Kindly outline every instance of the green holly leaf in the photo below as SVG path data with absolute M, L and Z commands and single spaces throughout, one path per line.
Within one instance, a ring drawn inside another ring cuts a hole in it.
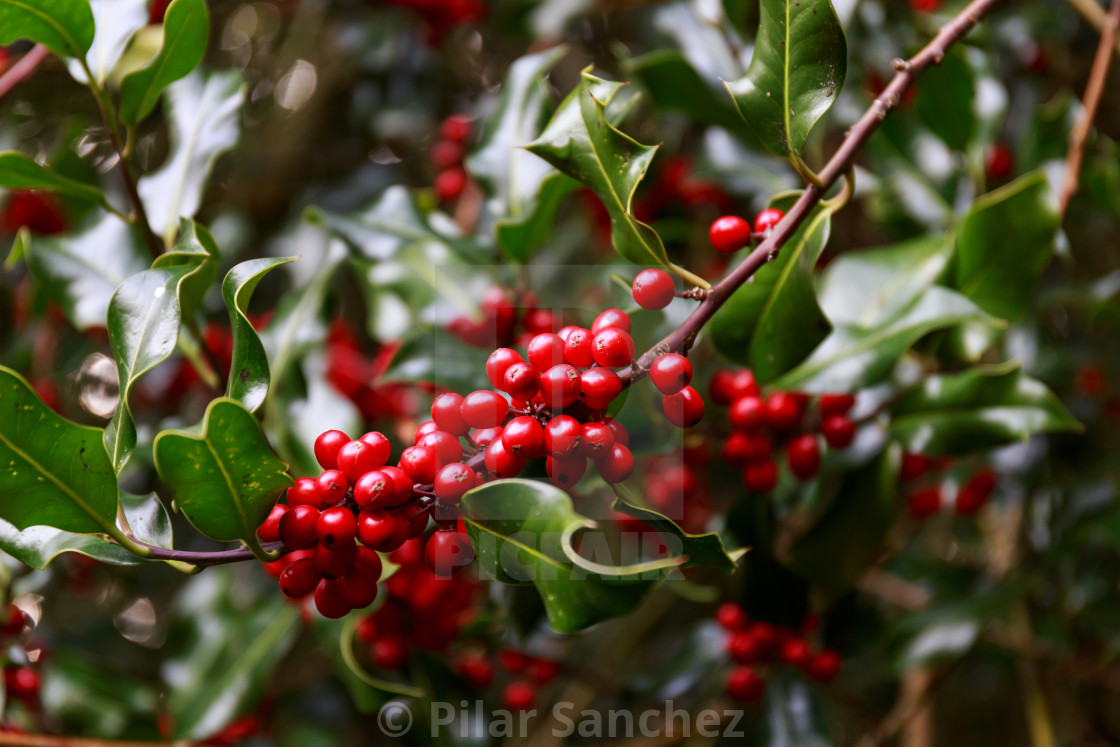
M 164 36 L 160 50 L 146 66 L 127 75 L 120 84 L 120 118 L 126 125 L 135 126 L 150 113 L 158 102 L 161 94 L 170 84 L 185 77 L 201 62 L 206 49 L 209 36 L 209 17 L 205 0 L 174 0 L 167 8 L 163 22 Z
M 829 238 L 831 217 L 828 210 L 818 206 L 798 228 L 772 262 L 762 267 L 750 282 L 740 287 L 714 315 L 710 326 L 713 343 L 724 357 L 750 366 L 761 383 L 771 381 L 804 360 L 828 334 L 831 326 L 819 307 L 814 286 L 813 270 Z M 788 210 L 796 196 L 788 196 L 775 201 L 775 206 Z
M 948 51 L 938 65 L 930 67 L 923 75 L 921 84 L 914 87 L 915 95 L 913 110 L 917 119 L 952 149 L 962 151 L 966 149 L 977 128 L 974 107 L 976 96 L 974 73 L 961 52 L 955 49 Z
M 521 479 L 495 481 L 470 491 L 462 500 L 462 515 L 481 568 L 491 578 L 506 584 L 533 584 L 539 592 L 552 629 L 567 634 L 632 610 L 661 577 L 660 569 L 654 568 L 632 575 L 606 576 L 575 566 L 564 548 L 577 530 L 594 527 L 594 522 L 574 512 L 570 497 L 562 490 L 544 483 Z
M 233 351 L 226 393 L 227 397 L 240 401 L 249 411 L 255 411 L 263 402 L 267 395 L 270 381 L 268 357 L 263 344 L 247 315 L 248 306 L 253 292 L 260 281 L 268 272 L 278 266 L 294 261 L 296 257 L 252 259 L 241 263 L 232 268 L 223 280 L 222 293 L 231 322 Z
M 239 71 L 222 71 L 206 73 L 197 72 L 169 86 L 166 105 L 170 134 L 171 149 L 162 167 L 138 180 L 138 190 L 143 200 L 152 230 L 169 243 L 173 239 L 181 217 L 193 217 L 201 204 L 208 177 L 217 158 L 236 144 L 241 132 L 240 116 L 245 97 L 246 85 Z
M 179 289 L 179 298 L 182 317 L 190 319 L 199 309 L 204 297 L 216 278 L 217 263 L 220 259 L 220 252 L 210 232 L 202 225 L 184 217 L 180 223 L 176 245 L 159 256 L 152 264 L 152 268 L 165 268 L 187 266 L 197 269 L 185 278 Z
M 120 399 L 113 417 L 105 432 L 105 445 L 118 475 L 124 469 L 136 445 L 137 434 L 129 403 L 131 389 L 139 377 L 169 357 L 175 349 L 181 320 L 181 294 L 191 287 L 191 275 L 203 272 L 210 262 L 210 255 L 203 250 L 197 254 L 185 249 L 168 261 L 182 263 L 156 267 L 128 278 L 115 292 L 109 305 L 108 318 L 109 339 L 117 365 L 120 390 Z M 190 247 L 189 238 L 183 246 Z
M 255 418 L 241 403 L 231 399 L 221 398 L 210 403 L 201 422 L 187 430 L 161 432 L 154 441 L 155 466 L 160 476 L 175 496 L 177 505 L 196 529 L 210 538 L 224 542 L 241 541 L 254 550 L 259 550 L 256 532 L 281 491 L 294 483 L 287 473 L 287 465 L 277 459 Z
M 108 207 L 105 197 L 98 187 L 66 177 L 20 153 L 12 151 L 0 152 L 0 187 L 11 189 L 42 189 Z
M 774 389 L 790 389 L 816 393 L 854 391 L 881 381 L 888 375 L 899 358 L 916 342 L 930 332 L 972 321 L 979 321 L 998 326 L 998 322 L 984 314 L 975 304 L 954 291 L 938 286 L 932 286 L 896 318 L 872 328 L 837 326 L 803 363 L 771 383 Z
M 0 519 L 20 530 L 39 525 L 79 534 L 116 533 L 117 485 L 111 463 L 102 443 L 103 431 L 79 425 L 60 417 L 42 402 L 28 383 L 11 369 L 0 366 L 0 462 L 5 465 L 4 489 L 0 491 Z
M 648 53 L 626 61 L 625 69 L 628 74 L 638 78 L 649 92 L 654 105 L 661 109 L 684 112 L 694 121 L 719 127 L 740 135 L 744 129 L 742 119 L 722 88 L 718 90 L 708 83 L 678 50 L 665 49 Z
M 149 18 L 148 0 L 91 0 L 91 7 L 95 22 L 95 32 L 90 49 L 85 59 L 85 66 L 78 60 L 68 60 L 68 68 L 72 77 L 80 83 L 87 83 L 86 67 L 92 73 L 94 81 L 98 86 L 103 86 L 123 54 L 134 34 L 147 25 Z
M 742 117 L 760 137 L 768 149 L 779 155 L 797 156 L 803 148 L 813 127 L 835 102 L 846 76 L 847 50 L 845 37 L 830 0 L 761 0 L 760 9 L 761 19 L 753 55 L 744 78 L 726 84 Z
M 1034 296 L 1035 287 L 1053 253 L 1059 222 L 1056 198 L 1050 189 L 1043 171 L 1039 170 L 1026 175 L 999 189 L 978 198 L 957 231 L 957 248 L 952 274 L 952 285 L 986 312 L 1011 321 L 1023 318 Z
M 0 46 L 6 46 L 20 39 L 28 39 L 46 47 L 60 56 L 82 58 L 88 52 L 93 41 L 95 30 L 94 18 L 88 0 L 0 0 Z
M 1025 375 L 1015 360 L 1001 365 L 976 367 L 957 374 L 934 375 L 900 399 L 893 409 L 890 432 L 909 451 L 937 456 L 941 455 L 958 456 L 987 450 L 1010 442 L 1025 440 L 1036 433 L 1060 431 L 1079 431 L 1082 427 L 1046 385 Z

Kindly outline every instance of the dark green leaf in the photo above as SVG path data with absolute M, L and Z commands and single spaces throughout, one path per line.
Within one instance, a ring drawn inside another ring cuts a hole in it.
M 179 288 L 179 298 L 182 317 L 191 319 L 200 307 L 203 299 L 216 277 L 217 264 L 220 259 L 220 252 L 210 232 L 204 226 L 184 217 L 180 224 L 177 241 L 174 247 L 158 257 L 153 263 L 153 268 L 166 268 L 184 266 L 198 268 L 186 277 Z
M 44 46 L 59 55 L 78 58 L 85 56 L 93 41 L 95 29 L 93 15 L 88 0 L 0 0 L 0 46 L 6 46 L 19 39 L 28 39 Z
M 973 72 L 962 54 L 956 50 L 949 50 L 939 64 L 928 69 L 923 75 L 920 85 L 915 86 L 914 112 L 919 120 L 952 149 L 962 151 L 966 149 L 976 129 L 976 120 L 973 108 L 976 95 Z
M 740 114 L 773 153 L 783 155 L 798 154 L 804 146 L 813 127 L 835 102 L 846 76 L 847 50 L 844 34 L 830 0 L 761 0 L 761 20 L 751 62 L 744 77 L 727 85 Z
M 732 132 L 739 133 L 743 131 L 743 121 L 722 88 L 717 90 L 694 69 L 679 51 L 666 49 L 652 52 L 627 61 L 626 66 L 627 73 L 637 77 L 649 91 L 654 104 L 659 108 L 684 112 L 695 121 L 720 127 Z
M 42 189 L 103 205 L 107 205 L 105 198 L 101 191 L 95 186 L 65 177 L 46 166 L 42 166 L 21 153 L 10 151 L 0 152 L 0 187 L 11 189 Z
M 661 575 L 657 572 L 610 578 L 574 566 L 563 548 L 576 530 L 593 526 L 594 522 L 575 513 L 570 499 L 565 492 L 546 483 L 517 479 L 493 482 L 470 491 L 462 500 L 463 517 L 481 568 L 491 578 L 507 584 L 533 583 L 538 590 L 553 629 L 567 634 L 632 610 Z
M 1036 284 L 1052 255 L 1059 222 L 1056 200 L 1050 189 L 1043 170 L 1026 175 L 1003 187 L 977 199 L 958 230 L 956 259 L 953 270 L 953 285 L 986 312 L 1014 322 L 1023 316 L 1033 298 Z
M 59 416 L 43 403 L 23 378 L 8 368 L 0 366 L 0 463 L 5 464 L 4 488 L 0 492 L 0 518 L 20 530 L 39 525 L 77 533 L 116 533 L 117 487 L 111 463 L 103 445 L 102 430 L 78 425 Z
M 249 260 L 233 267 L 223 281 L 222 292 L 231 322 L 233 351 L 227 388 L 227 397 L 241 401 L 249 411 L 256 411 L 267 395 L 270 380 L 268 359 L 263 343 L 246 315 L 252 293 L 264 275 L 277 266 L 293 261 L 295 257 L 282 258 L 266 258 Z
M 742 285 L 714 316 L 710 325 L 713 342 L 722 354 L 732 360 L 749 365 L 761 382 L 767 382 L 786 372 L 806 358 L 828 334 L 831 326 L 818 305 L 812 273 L 827 242 L 830 230 L 830 212 L 818 207 L 790 238 L 774 260 L 760 269 L 750 283 Z M 777 206 L 787 210 L 795 197 L 787 197 L 777 201 Z
M 905 395 L 893 408 L 890 430 L 893 436 L 903 443 L 907 450 L 935 456 L 944 455 L 956 456 L 986 450 L 1042 432 L 1080 430 L 1080 424 L 1044 384 L 1023 374 L 1016 361 L 1000 365 L 976 367 L 962 373 L 931 376 L 918 388 Z
M 164 37 L 161 49 L 146 66 L 127 75 L 121 83 L 120 94 L 120 118 L 126 125 L 134 126 L 150 113 L 157 103 L 161 94 L 170 84 L 187 76 L 201 61 L 205 52 L 209 35 L 209 17 L 205 0 L 173 0 L 167 8 L 164 19 Z
M 287 465 L 277 459 L 255 418 L 238 401 L 222 398 L 211 402 L 202 421 L 190 430 L 160 432 L 154 443 L 155 464 L 162 480 L 168 485 L 184 515 L 201 533 L 216 540 L 229 542 L 239 540 L 252 548 L 258 548 L 256 532 L 280 492 L 294 483 L 287 473 Z
M 135 32 L 145 27 L 149 19 L 148 0 L 90 0 L 95 23 L 95 34 L 85 61 L 96 83 L 103 86 L 127 47 Z M 87 82 L 86 71 L 79 60 L 71 60 L 67 64 L 71 74 L 78 82 Z

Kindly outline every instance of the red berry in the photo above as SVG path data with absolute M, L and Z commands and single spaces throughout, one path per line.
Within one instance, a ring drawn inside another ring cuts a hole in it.
M 401 468 L 392 466 L 386 466 L 380 470 L 390 477 L 395 483 L 395 488 L 393 492 L 395 504 L 389 508 L 403 505 L 407 503 L 413 498 L 414 482 Z
M 463 449 L 458 439 L 449 433 L 437 430 L 429 433 L 419 440 L 416 445 L 430 448 L 435 452 L 439 462 L 443 464 L 457 461 L 462 457 Z
M 459 113 L 448 116 L 440 125 L 440 137 L 444 140 L 456 143 L 464 143 L 470 136 L 472 125 L 472 121 L 470 117 L 464 114 Z
M 506 426 L 502 433 L 501 440 L 506 451 L 515 456 L 527 459 L 533 459 L 544 456 L 544 429 L 536 418 L 529 416 L 519 416 L 512 419 Z
M 502 389 L 510 394 L 514 399 L 528 401 L 540 391 L 541 385 L 541 375 L 534 367 L 527 363 L 522 362 L 513 364 L 507 369 L 503 378 Z
M 816 436 L 809 434 L 802 434 L 793 438 L 787 446 L 787 461 L 792 473 L 801 480 L 807 480 L 812 478 L 818 473 L 820 466 L 820 451 Z
M 726 649 L 728 654 L 737 664 L 750 665 L 759 663 L 765 658 L 766 652 L 753 632 L 745 630 L 736 630 L 727 638 Z
M 766 422 L 765 406 L 763 400 L 757 396 L 751 395 L 745 395 L 734 400 L 729 411 L 729 422 L 733 428 L 743 431 L 758 431 Z
M 408 660 L 408 645 L 405 639 L 399 636 L 377 639 L 371 649 L 371 657 L 375 666 L 386 669 L 399 670 L 404 668 Z
M 319 542 L 325 547 L 332 548 L 353 543 L 357 533 L 357 524 L 354 514 L 348 509 L 344 507 L 335 507 L 322 512 L 317 520 L 316 527 Z
M 389 552 L 396 549 L 405 541 L 408 528 L 407 523 L 383 511 L 362 511 L 358 517 L 358 538 L 366 547 L 379 552 Z
M 582 440 L 581 453 L 586 457 L 594 459 L 607 455 L 615 442 L 614 433 L 608 426 L 602 423 L 593 422 L 582 424 Z
M 338 594 L 342 601 L 352 609 L 363 609 L 373 603 L 377 595 L 377 582 L 378 578 L 362 565 L 355 564 L 351 569 L 339 578 L 336 583 Z
M 5 668 L 4 673 L 4 683 L 9 696 L 26 702 L 34 701 L 38 696 L 40 687 L 40 679 L 38 674 L 32 667 L 25 666 L 13 668 Z
M 792 430 L 800 422 L 802 415 L 802 408 L 797 398 L 789 392 L 778 391 L 771 394 L 765 399 L 765 420 L 767 425 L 775 430 L 784 431 Z
M 0 628 L 0 634 L 11 636 L 19 635 L 23 630 L 27 626 L 28 622 L 22 610 L 18 605 L 11 603 L 8 608 L 8 614 L 7 619 Z
M 723 603 L 717 608 L 715 616 L 716 621 L 724 628 L 728 630 L 740 630 L 744 628 L 748 621 L 748 617 L 742 606 L 734 602 L 727 601 Z
M 581 328 L 577 328 L 569 333 L 564 341 L 564 352 L 565 360 L 570 364 L 578 368 L 585 368 L 591 366 L 594 362 L 594 357 L 592 344 L 593 338 L 591 331 Z
M 563 327 L 556 332 L 557 336 L 561 338 L 564 341 L 566 341 L 571 332 L 582 328 L 577 326 L 572 325 L 568 325 Z
M 910 514 L 916 519 L 920 519 L 933 514 L 938 513 L 941 509 L 942 500 L 940 488 L 934 487 L 918 491 L 910 495 L 907 502 Z
M 304 477 L 296 479 L 294 486 L 286 491 L 289 506 L 304 504 L 322 508 L 327 505 L 319 489 L 318 482 L 313 478 Z
M 494 674 L 493 667 L 483 654 L 477 653 L 468 653 L 459 656 L 453 665 L 454 670 L 473 687 L 480 690 L 488 688 L 492 682 Z
M 513 681 L 502 690 L 502 704 L 510 711 L 521 712 L 531 709 L 536 699 L 536 691 L 533 685 L 524 681 Z
M 271 509 L 269 515 L 260 526 L 257 532 L 259 538 L 263 543 L 275 542 L 280 540 L 279 527 L 280 520 L 290 507 L 282 504 L 276 504 Z M 1 628 L 0 632 L 4 632 Z
M 573 487 L 582 477 L 586 471 L 587 459 L 580 454 L 572 456 L 562 457 L 547 456 L 546 461 L 546 472 L 554 485 L 565 489 Z
M 625 445 L 615 443 L 608 454 L 596 460 L 596 467 L 603 479 L 609 483 L 616 483 L 623 482 L 632 475 L 635 468 L 635 461 L 632 453 Z
M 546 406 L 554 410 L 560 409 L 571 406 L 578 400 L 582 385 L 580 373 L 574 366 L 567 364 L 560 364 L 548 369 L 542 377 L 541 384 L 541 396 Z
M 955 502 L 955 510 L 958 515 L 970 515 L 981 509 L 990 496 L 996 484 L 997 480 L 995 473 L 990 470 L 981 470 L 969 479 L 959 490 Z
M 462 146 L 456 143 L 448 141 L 438 141 L 429 151 L 429 159 L 432 165 L 438 169 L 445 169 L 458 166 L 462 163 L 464 155 L 464 151 Z
M 547 684 L 556 678 L 559 674 L 560 668 L 558 663 L 554 661 L 543 659 L 534 659 L 528 664 L 527 672 L 530 678 L 535 682 L 539 684 Z
M 564 362 L 564 340 L 554 333 L 542 333 L 533 337 L 527 348 L 527 355 L 529 363 L 540 372 L 546 372 L 551 368 Z
M 337 467 L 336 459 L 339 451 L 343 445 L 351 440 L 346 434 L 338 430 L 328 430 L 318 436 L 314 445 L 314 451 L 317 462 L 325 469 L 333 469 Z
M 374 458 L 379 464 L 379 466 L 386 464 L 389 459 L 391 451 L 391 444 L 387 437 L 379 432 L 367 432 L 357 439 L 373 450 Z
M 320 575 L 330 580 L 335 580 L 345 574 L 355 565 L 357 547 L 353 544 L 347 545 L 337 545 L 332 549 L 320 544 L 314 549 L 314 561 Z
M 484 462 L 488 470 L 499 478 L 509 478 L 517 476 L 526 465 L 526 459 L 508 452 L 504 446 L 503 442 L 500 438 L 494 440 L 485 450 Z
M 316 608 L 322 616 L 331 619 L 340 619 L 350 612 L 351 608 L 342 600 L 335 581 L 321 579 L 314 591 L 314 600 Z
M 474 557 L 473 549 L 469 545 L 457 531 L 440 529 L 433 533 L 429 538 L 425 546 L 424 558 L 428 566 L 435 574 L 437 578 L 450 578 L 454 569 L 468 564 Z
M 316 480 L 318 489 L 324 505 L 329 506 L 335 505 L 345 498 L 350 483 L 341 471 L 332 469 L 324 471 Z
M 359 507 L 364 510 L 389 507 L 397 504 L 397 499 L 395 493 L 396 485 L 394 480 L 382 470 L 374 470 L 363 475 L 354 486 L 353 496 Z
M 598 365 L 607 368 L 619 368 L 629 365 L 633 358 L 635 350 L 635 345 L 632 338 L 626 331 L 613 327 L 608 327 L 594 335 L 592 343 L 592 352 L 594 360 Z
M 457 505 L 464 494 L 474 487 L 474 472 L 466 465 L 460 462 L 456 462 L 442 467 L 434 482 L 434 491 L 437 497 L 446 504 Z
M 596 317 L 591 327 L 592 334 L 596 334 L 606 328 L 613 327 L 629 333 L 632 326 L 631 320 L 628 314 L 616 308 L 610 308 L 601 312 Z
M 1011 150 L 1005 143 L 995 142 L 988 148 L 985 158 L 985 165 L 987 178 L 992 181 L 999 181 L 1011 176 L 1014 170 L 1014 157 Z
M 766 460 L 748 464 L 743 473 L 743 482 L 745 487 L 752 492 L 761 493 L 769 492 L 776 486 L 778 478 L 778 472 L 776 464 L 771 460 Z
M 579 451 L 582 441 L 582 425 L 571 416 L 561 415 L 551 419 L 544 429 L 544 443 L 547 451 L 551 456 L 562 457 L 575 455 Z
M 321 578 L 313 558 L 307 557 L 295 561 L 289 564 L 279 576 L 279 586 L 283 594 L 292 599 L 301 599 L 314 591 Z
M 700 394 L 690 386 L 685 386 L 678 394 L 663 396 L 663 409 L 670 422 L 681 428 L 691 427 L 699 423 L 703 416 L 705 408 L 703 400 Z
M 824 649 L 811 657 L 806 666 L 806 670 L 810 677 L 823 684 L 827 684 L 834 680 L 840 671 L 841 663 L 840 656 L 834 651 L 830 649 Z
M 832 415 L 845 415 L 855 405 L 855 396 L 848 394 L 824 394 L 819 397 L 818 404 L 818 408 L 822 416 L 825 417 Z
M 661 356 L 655 360 L 650 369 L 650 378 L 656 388 L 664 395 L 670 395 L 675 394 L 691 383 L 692 375 L 692 367 L 688 359 L 681 355 L 673 353 L 669 353 Z
M 434 399 L 431 409 L 432 418 L 439 429 L 457 437 L 465 435 L 469 430 L 469 426 L 463 418 L 461 408 L 463 400 L 463 396 L 453 393 L 444 393 Z
M 420 440 L 429 434 L 440 430 L 439 427 L 434 420 L 429 420 L 419 425 L 414 433 L 414 444 L 418 444 Z
M 916 453 L 905 453 L 902 458 L 900 472 L 900 478 L 904 481 L 911 481 L 919 478 L 927 472 L 932 465 L 932 460 L 928 457 L 922 454 Z
M 384 466 L 385 462 L 379 459 L 380 454 L 377 449 L 360 440 L 355 440 L 347 443 L 338 451 L 338 468 L 346 478 L 349 484 L 356 483 L 360 477 L 366 473 Z
M 760 212 L 756 217 L 754 224 L 756 232 L 765 234 L 772 230 L 782 219 L 785 215 L 784 211 L 776 208 L 767 208 Z
M 580 398 L 591 410 L 598 410 L 608 407 L 622 391 L 622 381 L 616 373 L 606 368 L 594 367 L 583 371 L 580 377 Z
M 658 310 L 667 307 L 673 299 L 675 291 L 675 285 L 673 279 L 665 271 L 654 269 L 647 269 L 638 274 L 632 284 L 632 291 L 635 302 L 644 309 Z
M 475 431 L 471 437 L 475 444 L 481 447 L 485 447 L 492 443 L 495 439 L 500 439 L 504 431 L 503 427 L 493 427 L 495 428 L 482 429 Z
M 792 638 L 783 642 L 780 652 L 780 657 L 783 662 L 792 666 L 803 667 L 807 665 L 810 660 L 811 653 L 808 645 L 804 640 L 797 638 Z
M 716 219 L 709 227 L 709 237 L 713 246 L 718 252 L 726 254 L 735 252 L 750 244 L 752 231 L 749 223 L 739 216 L 727 215 Z
M 471 393 L 465 397 L 461 409 L 464 420 L 473 428 L 491 428 L 501 425 L 504 421 L 508 412 L 508 403 L 500 394 L 491 391 L 479 390 Z
M 293 550 L 305 549 L 314 545 L 318 538 L 316 526 L 320 511 L 312 506 L 300 504 L 289 509 L 280 520 L 279 525 L 280 536 L 286 548 Z
M 434 449 L 424 446 L 411 446 L 402 452 L 400 465 L 404 472 L 414 483 L 429 484 L 434 482 L 435 476 L 441 465 Z
M 490 354 L 485 365 L 487 377 L 493 387 L 504 390 L 504 377 L 508 368 L 516 363 L 521 363 L 525 361 L 518 352 L 510 348 L 498 348 Z
M 383 564 L 379 555 L 373 550 L 364 546 L 358 546 L 356 550 L 355 560 L 355 564 L 363 567 L 373 576 L 375 581 L 379 579 L 382 573 L 383 568 Z
M 855 435 L 855 425 L 846 415 L 829 415 L 821 424 L 820 431 L 829 447 L 836 449 L 843 449 L 850 445 Z
M 710 394 L 713 400 L 719 404 L 729 405 L 738 398 L 749 395 L 758 396 L 759 390 L 752 371 L 744 369 L 737 371 L 725 370 L 717 371 L 710 383 Z
M 613 433 L 615 443 L 618 443 L 629 446 L 629 440 L 628 431 L 622 423 L 616 419 L 609 419 L 602 421 Z
M 725 684 L 725 690 L 730 697 L 736 700 L 744 702 L 753 702 L 758 700 L 763 694 L 765 687 L 764 681 L 750 668 L 746 666 L 736 666 L 730 673 Z
M 497 658 L 500 666 L 507 671 L 513 674 L 519 674 L 526 671 L 530 662 L 529 657 L 522 652 L 515 649 L 502 649 L 498 654 Z
M 433 190 L 437 199 L 442 202 L 448 202 L 457 199 L 463 191 L 467 182 L 467 173 L 460 167 L 453 167 L 440 172 L 433 183 Z

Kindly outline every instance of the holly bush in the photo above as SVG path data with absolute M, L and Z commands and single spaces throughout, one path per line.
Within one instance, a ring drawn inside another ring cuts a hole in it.
M 170 741 L 212 744 L 743 742 L 772 745 L 1116 744 L 1120 546 L 1116 472 L 1120 266 L 1120 111 L 1109 76 L 1120 4 L 849 0 L 385 0 L 171 0 L 0 0 L 0 232 L 11 246 L 0 277 L 0 579 L 4 668 L 0 743 L 43 745 Z

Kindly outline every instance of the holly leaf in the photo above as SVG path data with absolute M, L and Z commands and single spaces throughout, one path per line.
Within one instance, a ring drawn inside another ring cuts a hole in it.
M 803 148 L 813 127 L 834 103 L 842 87 L 846 73 L 847 51 L 845 36 L 830 0 L 761 0 L 759 29 L 752 58 L 745 77 L 726 84 L 740 114 L 773 153 L 786 156 L 797 155 Z
M 1081 426 L 1052 391 L 1041 382 L 1025 375 L 1015 360 L 1001 365 L 975 367 L 961 373 L 930 376 L 917 388 L 904 395 L 893 408 L 890 432 L 908 451 L 937 456 L 941 455 L 958 456 L 987 450 L 1010 442 L 1025 440 L 1037 433 L 1059 431 L 1080 431 Z
M 149 19 L 148 0 L 91 0 L 90 4 L 95 22 L 95 34 L 85 62 L 97 85 L 103 85 L 115 67 L 135 33 L 147 25 Z M 80 83 L 88 83 L 86 71 L 79 60 L 70 60 L 67 65 L 71 76 Z
M 874 384 L 887 376 L 898 359 L 917 341 L 930 332 L 971 321 L 979 321 L 998 326 L 998 321 L 984 314 L 975 304 L 954 291 L 934 285 L 927 290 L 904 311 L 892 320 L 871 329 L 848 326 L 837 326 L 803 363 L 771 383 L 774 389 L 792 389 L 815 393 L 853 391 Z
M 0 461 L 6 465 L 4 487 L 0 494 L 0 519 L 20 530 L 42 525 L 69 532 L 87 534 L 114 532 L 117 509 L 117 484 L 111 463 L 103 445 L 101 430 L 76 424 L 59 416 L 42 402 L 28 383 L 12 369 L 0 366 Z
M 521 479 L 495 481 L 468 492 L 461 502 L 463 519 L 482 570 L 493 579 L 506 584 L 533 584 L 539 592 L 552 629 L 567 634 L 632 610 L 661 577 L 660 569 L 652 569 L 638 574 L 610 577 L 594 573 L 574 565 L 564 548 L 575 531 L 594 526 L 594 522 L 576 513 L 567 494 L 553 485 Z
M 938 65 L 929 68 L 920 85 L 914 87 L 915 97 L 913 108 L 916 118 L 952 149 L 962 151 L 966 149 L 977 128 L 974 104 L 977 96 L 973 70 L 964 57 L 957 49 L 948 50 Z
M 804 360 L 828 334 L 831 326 L 819 307 L 814 286 L 813 270 L 829 238 L 831 216 L 827 209 L 817 207 L 790 238 L 774 260 L 761 268 L 751 282 L 740 287 L 715 314 L 711 323 L 712 340 L 718 350 L 727 358 L 750 366 L 761 383 L 771 381 Z M 796 195 L 777 199 L 775 206 L 788 210 Z
M 220 252 L 210 232 L 202 225 L 184 217 L 180 223 L 176 245 L 159 256 L 152 264 L 153 268 L 165 268 L 187 266 L 197 269 L 185 278 L 179 289 L 179 296 L 181 313 L 184 318 L 192 318 L 200 307 L 203 299 L 216 277 L 216 266 L 220 258 Z
M 263 276 L 276 267 L 294 261 L 296 257 L 252 259 L 241 263 L 232 268 L 223 280 L 222 293 L 231 322 L 233 350 L 226 394 L 229 398 L 240 401 L 249 411 L 255 411 L 263 402 L 267 395 L 270 381 L 268 357 L 263 344 L 247 315 L 248 306 L 253 292 Z
M 80 58 L 88 52 L 93 41 L 95 31 L 94 18 L 88 1 L 84 0 L 0 0 L 0 46 L 6 46 L 20 39 L 28 39 L 49 49 L 60 56 Z
M 638 78 L 649 92 L 653 103 L 660 109 L 684 112 L 694 121 L 719 127 L 739 135 L 744 129 L 742 119 L 722 88 L 717 90 L 692 66 L 681 52 L 669 48 L 648 53 L 625 61 L 625 69 L 628 74 Z
M 1044 171 L 1037 170 L 977 199 L 957 231 L 957 247 L 952 274 L 952 285 L 986 312 L 1011 321 L 1022 318 L 1034 296 L 1036 284 L 1052 255 L 1059 222 L 1056 199 L 1049 187 Z
M 105 197 L 98 187 L 63 176 L 47 166 L 40 165 L 26 155 L 13 151 L 0 152 L 0 187 L 11 189 L 42 189 L 108 207 Z
M 170 84 L 187 76 L 203 59 L 209 36 L 209 17 L 205 0 L 173 0 L 167 8 L 163 23 L 164 37 L 160 50 L 148 64 L 126 76 L 120 84 L 120 118 L 125 125 L 134 126 L 150 113 L 158 102 L 161 94 Z
M 197 72 L 168 87 L 167 120 L 171 129 L 170 135 L 171 147 L 168 157 L 160 168 L 140 179 L 138 189 L 143 200 L 152 230 L 170 244 L 181 217 L 193 217 L 200 206 L 207 180 L 216 158 L 236 144 L 240 135 L 240 114 L 247 86 L 238 70 L 207 73 Z
M 175 496 L 177 505 L 196 529 L 210 538 L 224 542 L 240 541 L 254 549 L 259 549 L 256 532 L 281 491 L 294 483 L 287 473 L 287 466 L 276 457 L 255 418 L 241 403 L 231 399 L 219 398 L 210 403 L 201 422 L 191 429 L 162 431 L 154 441 L 155 466 L 160 476 Z

